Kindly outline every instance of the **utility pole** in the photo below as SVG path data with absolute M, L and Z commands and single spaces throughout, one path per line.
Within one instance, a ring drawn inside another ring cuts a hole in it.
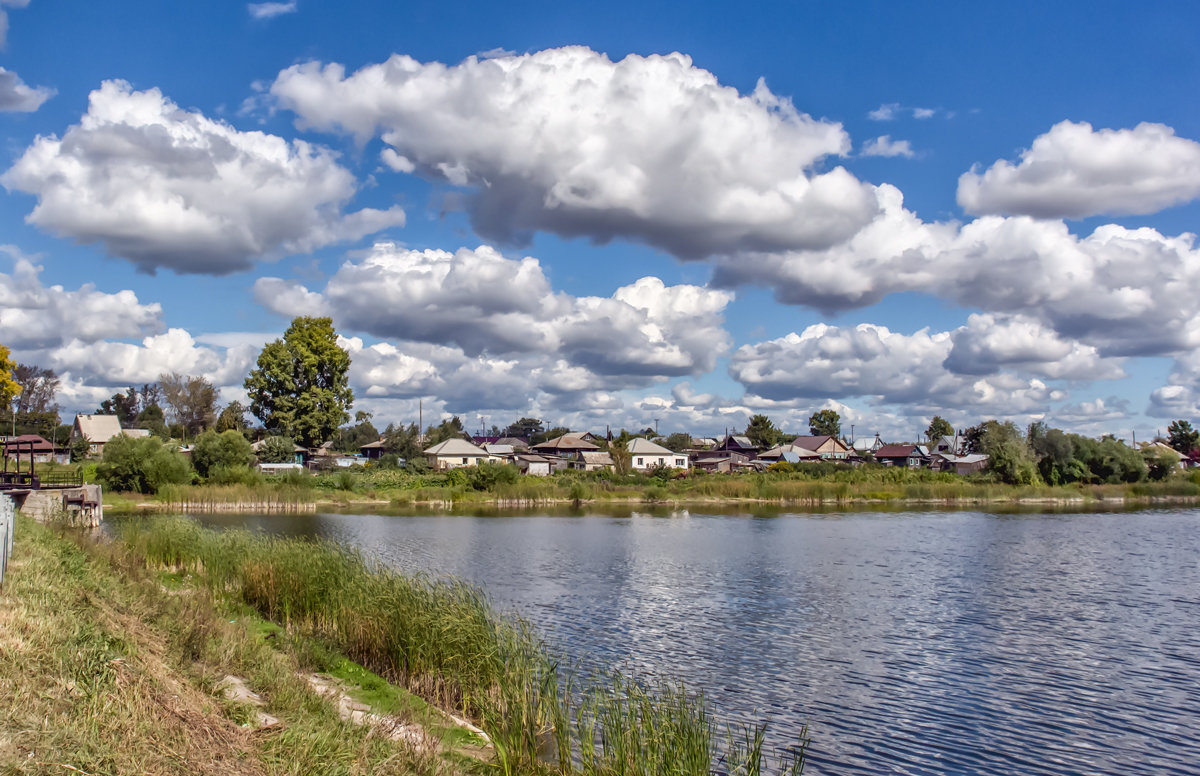
M 653 420 L 655 425 L 655 435 L 657 436 L 659 435 L 658 430 L 659 418 L 654 416 Z

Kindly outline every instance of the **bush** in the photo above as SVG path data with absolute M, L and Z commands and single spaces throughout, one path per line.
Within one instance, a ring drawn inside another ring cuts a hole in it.
M 257 461 L 251 445 L 239 431 L 230 430 L 222 433 L 208 430 L 196 438 L 192 453 L 192 464 L 201 477 L 209 478 L 213 469 L 219 467 L 225 470 L 250 467 Z
M 208 483 L 218 485 L 228 485 L 237 484 L 249 486 L 258 485 L 262 480 L 261 475 L 254 469 L 249 466 L 231 466 L 219 464 L 210 469 L 206 479 Z M 238 432 L 225 432 L 229 434 Z
M 194 476 L 187 458 L 154 437 L 135 438 L 119 435 L 114 437 L 105 445 L 102 462 L 97 466 L 97 479 L 106 487 L 113 490 L 137 492 L 147 494 L 155 493 L 164 485 L 190 483 Z
M 273 436 L 265 439 L 258 449 L 257 456 L 260 461 L 266 463 L 290 463 L 295 462 L 294 442 L 289 437 Z
M 514 465 L 495 462 L 482 462 L 472 468 L 468 475 L 471 487 L 480 491 L 490 491 L 500 484 L 513 484 L 519 479 L 519 471 Z

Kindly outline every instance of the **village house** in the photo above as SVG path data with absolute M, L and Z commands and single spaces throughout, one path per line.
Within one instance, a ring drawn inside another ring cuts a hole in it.
M 642 471 L 661 466 L 683 469 L 689 468 L 689 460 L 687 455 L 683 453 L 677 453 L 641 437 L 630 440 L 627 449 L 631 457 L 631 467 L 636 470 Z
M 887 444 L 874 451 L 876 461 L 886 466 L 914 468 L 921 468 L 929 465 L 930 459 L 929 455 L 925 448 L 919 445 L 911 444 Z
M 68 450 L 56 446 L 39 435 L 33 433 L 6 438 L 4 442 L 4 454 L 7 458 L 15 460 L 19 457 L 23 460 L 28 460 L 31 456 L 34 463 L 47 463 L 70 464 L 70 455 Z
M 751 459 L 756 457 L 759 449 L 749 438 L 743 435 L 727 435 L 722 441 L 711 448 L 713 451 L 734 452 L 742 453 L 746 455 Z
M 454 438 L 446 440 L 423 451 L 433 469 L 441 471 L 457 468 L 478 465 L 479 461 L 487 460 L 489 456 L 485 450 L 463 439 Z
M 748 453 L 735 451 L 703 450 L 689 452 L 689 460 L 691 467 L 697 470 L 713 473 L 725 473 L 757 470 L 763 465 L 758 463 Z
M 125 429 L 121 427 L 118 417 L 114 415 L 93 415 L 77 414 L 74 421 L 70 437 L 70 444 L 79 439 L 85 439 L 88 444 L 88 455 L 94 457 L 102 455 L 104 445 L 114 437 L 120 435 L 137 438 L 150 436 L 150 431 L 143 429 Z
M 532 452 L 564 458 L 572 458 L 582 452 L 593 452 L 599 450 L 599 446 L 574 434 L 568 434 L 534 445 L 530 448 Z
M 821 460 L 821 453 L 793 444 L 778 445 L 763 452 L 758 455 L 758 460 L 769 462 L 785 461 L 791 463 L 806 461 Z
M 959 475 L 965 475 L 981 471 L 986 467 L 989 457 L 985 454 L 974 454 L 956 455 L 948 453 L 932 453 L 930 467 L 935 471 L 951 471 Z
M 818 453 L 823 460 L 848 460 L 853 454 L 850 448 L 837 437 L 826 435 L 816 436 L 798 436 L 791 443 L 792 447 L 799 448 Z
M 572 468 L 584 471 L 594 471 L 604 469 L 612 469 L 614 465 L 611 455 L 608 451 L 599 450 L 595 451 L 584 451 L 577 454 L 572 463 Z

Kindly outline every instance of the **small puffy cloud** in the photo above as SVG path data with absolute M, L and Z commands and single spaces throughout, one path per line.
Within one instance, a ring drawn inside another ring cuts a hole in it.
M 80 243 L 101 243 L 109 254 L 127 259 L 146 272 L 166 267 L 181 273 L 225 274 L 249 268 L 256 259 L 308 252 L 332 243 L 350 241 L 405 221 L 402 209 L 365 209 L 343 215 L 342 208 L 356 192 L 356 180 L 327 149 L 258 132 L 243 132 L 194 112 L 182 110 L 156 90 L 136 91 L 122 81 L 108 81 L 90 95 L 88 113 L 61 138 L 40 136 L 0 179 L 7 189 L 35 194 L 39 199 L 27 222 Z
M 348 75 L 341 64 L 304 63 L 282 71 L 270 90 L 281 106 L 298 113 L 301 127 L 346 131 L 362 142 L 379 133 L 392 152 L 381 157 L 390 168 L 473 189 L 467 205 L 475 230 L 491 239 L 521 244 L 536 230 L 604 242 L 616 238 L 640 240 L 683 258 L 700 258 L 727 252 L 827 247 L 848 238 L 876 215 L 873 190 L 841 167 L 822 172 L 825 158 L 850 152 L 850 140 L 840 124 L 807 116 L 761 82 L 751 94 L 741 95 L 683 55 L 629 56 L 617 62 L 581 46 L 484 59 L 473 56 L 458 64 L 422 63 L 401 54 Z
M 1007 415 L 1043 411 L 1051 403 L 1067 395 L 1038 379 L 1011 373 L 999 373 L 982 377 L 954 374 L 943 366 L 953 346 L 952 333 L 922 330 L 908 336 L 871 323 L 848 328 L 814 324 L 801 333 L 738 348 L 730 359 L 730 374 L 745 386 L 748 393 L 782 402 L 796 399 L 868 397 L 877 405 L 907 405 L 911 411 L 956 409 Z
M 897 157 L 912 158 L 914 153 L 908 140 L 892 140 L 890 135 L 883 135 L 865 142 L 860 151 L 860 156 L 871 157 Z
M 676 375 L 693 374 L 713 369 L 716 357 L 729 347 L 729 337 L 722 327 L 724 307 L 733 299 L 728 292 L 687 285 L 669 286 L 650 276 L 618 289 L 611 297 L 576 297 L 553 291 L 537 258 L 508 259 L 488 245 L 456 252 L 407 250 L 390 243 L 380 243 L 356 262 L 346 261 L 320 293 L 278 278 L 262 278 L 254 286 L 258 301 L 283 316 L 311 314 L 314 309 L 332 314 L 340 326 L 388 339 L 453 344 L 470 356 L 536 354 L 556 357 L 600 375 L 623 376 L 634 384 Z
M 931 108 L 915 107 L 913 110 L 913 117 L 919 120 L 923 120 L 931 118 L 938 113 L 936 109 Z
M 1083 218 L 1094 215 L 1147 214 L 1200 197 L 1200 143 L 1176 136 L 1171 126 L 1144 122 L 1131 129 L 1093 129 L 1090 123 L 1063 121 L 1033 141 L 1032 147 L 1022 152 L 1019 165 L 1000 159 L 983 173 L 973 170 L 960 176 L 957 195 L 959 205 L 968 213 L 1026 215 L 1038 218 Z
M 28 87 L 16 73 L 0 67 L 0 112 L 34 112 L 48 99 L 57 93 L 54 89 L 43 87 Z
M 1194 350 L 1175 359 L 1167 384 L 1152 391 L 1146 414 L 1152 417 L 1172 419 L 1187 419 L 1194 420 L 1200 417 L 1200 350 Z
M 9 274 L 0 273 L 0 332 L 4 332 L 2 343 L 16 350 L 36 350 L 60 346 L 69 341 L 76 341 L 86 346 L 108 338 L 134 337 L 162 330 L 162 309 L 158 303 L 142 304 L 132 290 L 124 290 L 114 293 L 101 292 L 91 283 L 70 292 L 59 285 L 43 286 L 39 276 L 42 269 L 13 249 L 9 250 L 16 255 L 13 272 Z
M 292 0 L 289 2 L 270 2 L 252 3 L 248 4 L 247 9 L 250 15 L 256 19 L 267 19 L 286 14 L 297 12 L 297 0 Z
M 991 314 L 972 314 L 965 325 L 951 334 L 953 346 L 944 363 L 947 369 L 960 374 L 981 375 L 994 374 L 1004 369 L 1018 369 L 1052 379 L 1083 380 L 1118 379 L 1126 376 L 1119 359 L 1104 359 L 1094 347 L 1066 339 L 1037 320 L 1021 316 L 998 316 Z
M 1111 428 L 1112 421 L 1122 420 L 1129 417 L 1128 401 L 1113 397 L 1106 400 L 1102 398 L 1061 406 L 1048 415 L 1052 423 L 1058 423 L 1077 430 L 1093 427 Z
M 894 120 L 901 108 L 900 103 L 888 103 L 880 105 L 877 109 L 869 111 L 867 116 L 870 120 L 877 121 L 889 121 Z

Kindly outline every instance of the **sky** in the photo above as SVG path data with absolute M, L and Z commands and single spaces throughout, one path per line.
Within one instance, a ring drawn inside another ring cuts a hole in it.
M 1200 72 L 1193 39 L 1200 12 L 1194 3 L 709 2 L 644 4 L 312 2 L 106 3 L 0 0 L 0 340 L 19 362 L 55 369 L 63 415 L 90 411 L 115 392 L 171 372 L 209 377 L 225 402 L 247 399 L 242 384 L 263 344 L 280 337 L 295 315 L 329 315 L 350 354 L 354 409 L 373 413 L 376 426 L 460 416 L 471 432 L 530 416 L 578 430 L 657 428 L 708 436 L 744 428 L 750 415 L 764 412 L 788 433 L 805 433 L 812 412 L 831 407 L 854 437 L 913 442 L 937 414 L 961 429 L 991 418 L 1146 440 L 1177 418 L 1200 420 L 1200 249 L 1193 234 L 1200 211 Z

